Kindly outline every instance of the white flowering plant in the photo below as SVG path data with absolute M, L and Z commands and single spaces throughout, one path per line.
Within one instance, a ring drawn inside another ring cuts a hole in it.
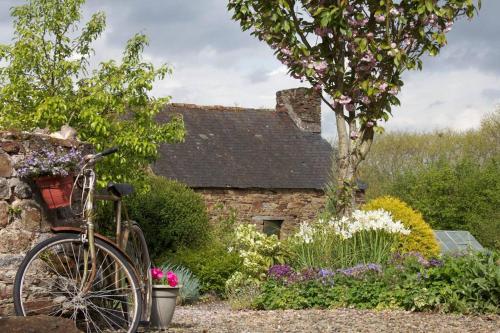
M 400 221 L 394 221 L 390 213 L 381 209 L 373 211 L 367 211 L 355 210 L 350 217 L 334 218 L 323 218 L 313 224 L 302 223 L 298 231 L 291 239 L 290 243 L 294 250 L 297 265 L 303 267 L 344 267 L 362 263 L 383 263 L 396 248 L 400 238 L 409 234 L 410 230 L 406 229 Z
M 232 245 L 227 249 L 231 252 L 236 251 L 242 260 L 242 265 L 240 271 L 235 272 L 226 282 L 226 290 L 233 293 L 239 288 L 252 284 L 258 285 L 266 276 L 266 272 L 272 265 L 284 263 L 285 259 L 285 253 L 281 243 L 276 235 L 268 236 L 257 230 L 255 225 L 251 224 L 242 224 L 235 228 L 234 240 Z

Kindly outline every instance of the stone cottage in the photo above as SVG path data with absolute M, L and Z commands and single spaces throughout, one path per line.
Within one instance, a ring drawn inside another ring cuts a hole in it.
M 332 147 L 321 135 L 321 96 L 307 87 L 276 92 L 277 104 L 275 110 L 216 106 L 200 106 L 189 104 L 171 104 L 159 115 L 159 122 L 167 121 L 173 113 L 183 115 L 187 133 L 185 143 L 161 146 L 159 158 L 152 168 L 156 174 L 180 181 L 185 183 L 203 196 L 212 219 L 216 219 L 221 210 L 233 209 L 240 221 L 257 223 L 265 233 L 286 234 L 301 222 L 314 220 L 325 204 L 325 186 L 328 181 L 332 163 Z

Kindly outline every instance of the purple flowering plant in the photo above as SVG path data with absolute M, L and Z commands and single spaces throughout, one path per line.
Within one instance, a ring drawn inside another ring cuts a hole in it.
M 367 264 L 359 264 L 352 267 L 337 270 L 337 273 L 339 273 L 345 276 L 350 277 L 359 277 L 364 275 L 368 273 L 378 273 L 376 274 L 382 273 L 382 266 L 378 264 L 373 263 L 369 263 Z
M 64 177 L 77 171 L 80 164 L 83 158 L 81 152 L 73 148 L 68 151 L 60 147 L 59 147 L 54 150 L 50 150 L 45 148 L 34 152 L 18 163 L 16 167 L 17 172 L 20 177 L 26 177 L 33 178 L 47 176 L 62 176 Z
M 392 264 L 398 266 L 418 266 L 426 268 L 439 267 L 443 266 L 443 261 L 436 258 L 426 259 L 421 253 L 417 252 L 409 252 L 403 254 L 397 253 L 393 254 L 392 258 L 389 260 L 389 264 Z
M 378 274 L 382 274 L 382 266 L 374 263 L 370 263 L 366 264 L 359 264 L 351 267 L 332 270 L 325 268 L 320 269 L 310 268 L 305 268 L 299 271 L 296 271 L 291 267 L 287 265 L 273 265 L 268 271 L 267 275 L 269 279 L 281 282 L 287 285 L 297 283 L 315 281 L 320 282 L 324 285 L 333 285 L 334 281 L 337 277 L 356 278 L 360 278 L 371 273 Z
M 288 265 L 274 265 L 268 269 L 268 277 L 274 279 L 279 280 L 288 278 L 292 277 L 295 273 L 293 269 L 293 268 Z

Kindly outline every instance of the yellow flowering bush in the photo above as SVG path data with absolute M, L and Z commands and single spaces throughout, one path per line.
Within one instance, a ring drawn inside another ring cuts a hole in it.
M 390 212 L 393 218 L 400 221 L 407 228 L 411 231 L 409 235 L 400 237 L 399 251 L 403 253 L 412 252 L 418 252 L 428 258 L 438 256 L 440 253 L 440 248 L 433 231 L 429 225 L 424 220 L 421 213 L 413 209 L 404 202 L 397 198 L 389 196 L 385 196 L 379 198 L 373 199 L 362 207 L 363 210 L 368 211 L 383 209 L 386 211 Z

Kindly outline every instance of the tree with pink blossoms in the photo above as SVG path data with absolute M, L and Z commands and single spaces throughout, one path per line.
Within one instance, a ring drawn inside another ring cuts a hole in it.
M 403 85 L 401 77 L 405 70 L 422 69 L 422 56 L 426 54 L 435 56 L 447 42 L 446 35 L 452 28 L 454 22 L 462 17 L 472 18 L 481 7 L 481 0 L 229 0 L 228 7 L 233 13 L 233 19 L 239 22 L 243 30 L 247 30 L 274 49 L 276 57 L 288 68 L 288 73 L 294 78 L 309 82 L 317 91 L 321 91 L 323 102 L 335 112 L 338 141 L 335 189 L 335 212 L 339 215 L 351 214 L 354 204 L 354 194 L 358 166 L 365 158 L 376 134 L 384 131 L 379 122 L 389 120 L 392 107 L 400 104 L 397 96 Z

